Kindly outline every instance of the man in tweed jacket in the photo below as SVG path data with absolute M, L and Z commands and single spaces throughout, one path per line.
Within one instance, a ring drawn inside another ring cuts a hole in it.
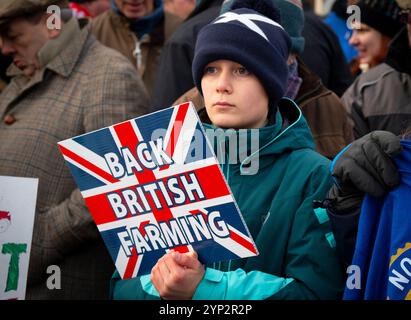
M 0 32 L 2 53 L 13 57 L 13 63 L 7 71 L 12 80 L 0 96 L 0 175 L 40 178 L 27 287 L 26 299 L 103 299 L 108 297 L 109 280 L 114 269 L 114 265 L 57 146 L 56 142 L 138 116 L 148 112 L 148 98 L 141 79 L 137 76 L 131 63 L 120 54 L 99 44 L 91 34 L 88 27 L 81 28 L 76 19 L 68 17 L 60 29 L 50 29 L 47 23 L 48 15 L 45 8 L 53 3 L 64 7 L 67 1 L 55 0 L 0 0 Z M 47 280 L 50 275 L 47 270 L 52 264 L 61 268 L 61 289 L 48 289 Z

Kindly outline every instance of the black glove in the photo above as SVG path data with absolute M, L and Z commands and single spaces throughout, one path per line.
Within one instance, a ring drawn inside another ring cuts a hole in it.
M 400 138 L 389 132 L 383 131 L 374 131 L 353 142 L 345 151 L 338 155 L 334 161 L 332 169 L 332 173 L 337 183 L 333 185 L 328 194 L 327 199 L 323 201 L 321 206 L 326 208 L 329 216 L 336 243 L 338 253 L 344 268 L 351 264 L 357 236 L 357 231 L 362 201 L 365 193 L 378 197 L 382 196 L 392 188 L 396 186 L 400 183 L 400 176 L 396 167 L 391 158 L 401 151 Z
M 335 159 L 331 174 L 337 179 L 337 185 L 332 186 L 328 197 L 332 202 L 332 206 L 337 212 L 346 211 L 361 205 L 362 199 L 365 193 L 378 197 L 385 195 L 388 191 L 400 184 L 400 175 L 391 157 L 397 155 L 402 149 L 400 142 L 400 138 L 390 132 L 384 131 L 373 131 L 352 143 L 346 150 Z

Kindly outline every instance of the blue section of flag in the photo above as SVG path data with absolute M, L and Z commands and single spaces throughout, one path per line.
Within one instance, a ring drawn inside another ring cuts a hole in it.
M 140 266 L 139 273 L 141 275 L 146 274 L 150 274 L 153 267 L 161 257 L 165 254 L 165 250 L 155 250 L 157 251 L 152 251 L 144 254 L 142 257 L 142 262 Z
M 127 232 L 125 227 L 118 227 L 120 228 L 116 228 L 101 232 L 101 235 L 108 250 L 115 264 L 120 248 L 121 248 L 121 244 L 120 239 L 118 235 L 121 232 Z
M 196 129 L 191 141 L 189 151 L 188 149 L 187 155 L 185 160 L 185 164 L 197 161 L 206 159 L 214 156 L 213 151 L 210 149 L 204 134 L 200 125 L 201 124 L 197 124 Z
M 229 202 L 224 204 L 213 206 L 205 208 L 206 209 L 208 213 L 215 211 L 216 211 L 220 212 L 221 218 L 224 221 L 242 233 L 248 236 L 248 232 L 245 228 L 245 226 L 240 216 L 234 203 L 235 202 Z
M 68 162 L 66 162 L 80 190 L 83 191 L 94 188 L 103 186 L 106 184 L 103 182 L 93 177 L 93 176 L 67 161 Z
M 174 108 L 168 108 L 156 113 L 149 116 L 141 117 L 134 120 L 135 121 L 144 140 L 145 141 L 149 141 L 158 139 L 160 137 L 164 138 L 165 135 L 170 122 L 170 120 L 174 110 Z
M 92 132 L 92 133 L 76 137 L 71 140 L 73 140 L 81 145 L 86 148 L 102 157 L 106 154 L 111 152 L 117 154 L 120 160 L 122 157 L 113 138 L 109 129 L 105 128 L 100 130 Z
M 240 258 L 238 256 L 226 248 L 222 246 L 217 243 L 212 239 L 210 240 L 206 240 L 202 242 L 193 244 L 193 249 L 197 252 L 200 262 L 207 265 L 213 263 L 217 261 L 226 261 Z

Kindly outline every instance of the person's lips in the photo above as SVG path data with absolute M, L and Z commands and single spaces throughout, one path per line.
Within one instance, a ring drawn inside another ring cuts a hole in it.
M 129 7 L 129 9 L 134 10 L 138 10 L 142 8 L 144 4 L 144 1 L 141 1 L 137 2 L 127 2 L 127 4 Z
M 225 101 L 219 101 L 215 103 L 212 105 L 216 107 L 220 107 L 227 108 L 234 107 L 234 105 L 229 103 Z
M 126 4 L 131 5 L 140 5 L 144 3 L 144 0 L 134 1 L 130 0 L 132 1 L 128 0 L 130 1 L 125 1 Z
M 21 60 L 15 59 L 13 62 L 15 66 L 18 66 L 16 67 L 20 68 L 24 67 L 24 64 Z

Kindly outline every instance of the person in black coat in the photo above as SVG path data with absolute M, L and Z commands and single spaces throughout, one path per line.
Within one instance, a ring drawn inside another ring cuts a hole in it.
M 305 24 L 302 34 L 306 40 L 305 49 L 302 55 L 303 61 L 307 64 L 309 68 L 319 76 L 326 87 L 341 97 L 354 80 L 338 39 L 333 30 L 311 11 L 305 11 Z
M 160 59 L 160 64 L 157 73 L 157 79 L 155 83 L 152 100 L 154 109 L 157 110 L 168 107 L 184 93 L 195 86 L 192 77 L 191 66 L 194 55 L 194 49 L 198 33 L 202 27 L 206 25 L 218 16 L 223 0 L 202 0 L 196 8 L 176 31 L 164 47 Z

